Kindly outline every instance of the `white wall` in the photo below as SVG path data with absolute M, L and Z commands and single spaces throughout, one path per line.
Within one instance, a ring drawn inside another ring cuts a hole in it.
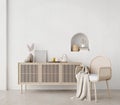
M 6 22 L 7 17 L 6 19 L 7 8 L 5 7 L 7 7 L 7 3 L 6 0 L 0 0 L 0 90 L 5 90 L 7 87 L 6 88 L 7 84 L 6 86 L 7 80 L 6 82 L 7 69 L 6 64 L 7 66 L 7 59 L 6 61 L 7 57 L 6 55 L 7 55 L 6 51 L 7 51 L 6 47 L 7 43 L 6 40 L 7 42 L 7 29 L 6 24 L 7 20 Z
M 120 75 L 120 66 L 119 62 L 120 62 L 119 56 L 120 51 L 119 46 L 120 42 L 119 41 L 120 35 L 119 37 L 120 31 L 119 32 L 120 22 L 120 13 L 119 0 L 9 0 L 9 23 L 8 25 L 9 29 L 8 34 L 9 32 L 9 66 L 8 64 L 9 69 L 8 71 L 9 75 L 8 79 L 9 79 L 8 83 L 9 89 L 19 89 L 18 82 L 18 70 L 17 66 L 18 62 L 23 62 L 26 56 L 27 56 L 28 52 L 26 45 L 30 43 L 35 43 L 37 49 L 44 49 L 48 50 L 48 55 L 49 59 L 53 57 L 60 57 L 63 53 L 67 54 L 69 61 L 78 61 L 82 62 L 87 65 L 89 65 L 91 59 L 97 55 L 106 55 L 111 59 L 112 65 L 113 74 L 112 79 L 109 86 L 113 89 L 120 89 L 120 84 L 118 84 L 120 78 L 119 73 Z M 73 35 L 80 32 L 85 33 L 89 40 L 90 46 L 90 51 L 81 51 L 77 53 L 73 52 L 70 52 L 70 42 Z M 102 88 L 103 86 L 98 87 Z

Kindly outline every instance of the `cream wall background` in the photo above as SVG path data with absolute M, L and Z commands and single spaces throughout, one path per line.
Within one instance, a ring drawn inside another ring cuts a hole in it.
M 120 1 L 118 0 L 9 0 L 8 5 L 8 44 L 8 89 L 19 89 L 18 82 L 18 62 L 23 62 L 26 56 L 27 56 L 28 52 L 26 45 L 31 43 L 35 43 L 37 49 L 43 49 L 48 50 L 48 58 L 50 59 L 53 57 L 59 57 L 63 55 L 63 54 L 67 54 L 69 61 L 77 61 L 82 62 L 86 65 L 89 65 L 91 59 L 97 55 L 104 55 L 110 58 L 112 63 L 113 74 L 112 78 L 110 82 L 110 87 L 113 89 L 120 89 L 119 78 L 120 80 L 120 63 L 119 65 L 120 59 L 120 51 L 119 47 L 120 29 L 119 31 L 120 23 Z M 80 32 L 85 33 L 89 40 L 90 51 L 72 52 L 70 50 L 70 42 L 73 35 Z M 52 88 L 50 89 L 67 88 L 76 88 L 74 87 L 67 87 L 63 86 L 59 87 L 55 86 L 56 87 L 48 86 L 44 87 L 40 87 L 46 89 Z M 106 84 L 101 83 L 97 88 L 104 88 Z

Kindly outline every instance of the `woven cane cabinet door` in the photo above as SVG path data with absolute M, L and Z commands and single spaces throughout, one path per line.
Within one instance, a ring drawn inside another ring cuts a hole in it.
M 44 83 L 58 83 L 59 81 L 59 64 L 58 63 L 54 64 L 56 63 L 45 63 L 47 64 L 42 64 L 42 71 L 41 72 L 42 76 L 41 74 L 42 79 L 41 82 Z
M 77 63 L 65 63 L 67 64 L 62 64 L 62 82 L 66 84 L 72 84 L 76 83 L 75 72 L 76 65 L 77 66 L 81 65 Z
M 37 64 L 33 63 L 19 63 L 18 68 L 19 66 L 18 73 L 19 71 L 18 75 L 19 73 L 18 78 L 19 78 L 18 81 L 19 84 L 38 84 L 39 82 L 39 75 L 38 66 L 40 66 L 36 63 Z
M 75 71 L 76 66 L 78 66 L 82 63 L 19 63 L 18 66 L 18 84 L 22 85 L 21 86 L 21 91 L 22 93 L 22 89 L 23 85 L 27 86 L 28 85 L 74 85 L 76 84 Z

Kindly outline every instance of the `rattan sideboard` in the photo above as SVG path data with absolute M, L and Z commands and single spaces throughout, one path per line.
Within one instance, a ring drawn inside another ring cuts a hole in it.
M 69 63 L 18 63 L 18 84 L 21 85 L 21 93 L 22 91 L 22 90 L 24 84 L 26 88 L 27 85 L 74 85 L 76 84 L 75 71 L 75 67 L 80 65 L 82 63 L 78 62 L 71 62 Z

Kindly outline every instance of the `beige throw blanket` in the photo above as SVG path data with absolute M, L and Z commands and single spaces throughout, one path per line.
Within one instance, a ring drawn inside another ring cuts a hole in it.
M 90 90 L 89 77 L 89 72 L 87 67 L 86 66 L 81 68 L 80 66 L 77 66 L 75 70 L 76 73 L 77 85 L 76 97 L 80 99 L 81 100 L 86 100 L 90 101 L 91 99 Z

